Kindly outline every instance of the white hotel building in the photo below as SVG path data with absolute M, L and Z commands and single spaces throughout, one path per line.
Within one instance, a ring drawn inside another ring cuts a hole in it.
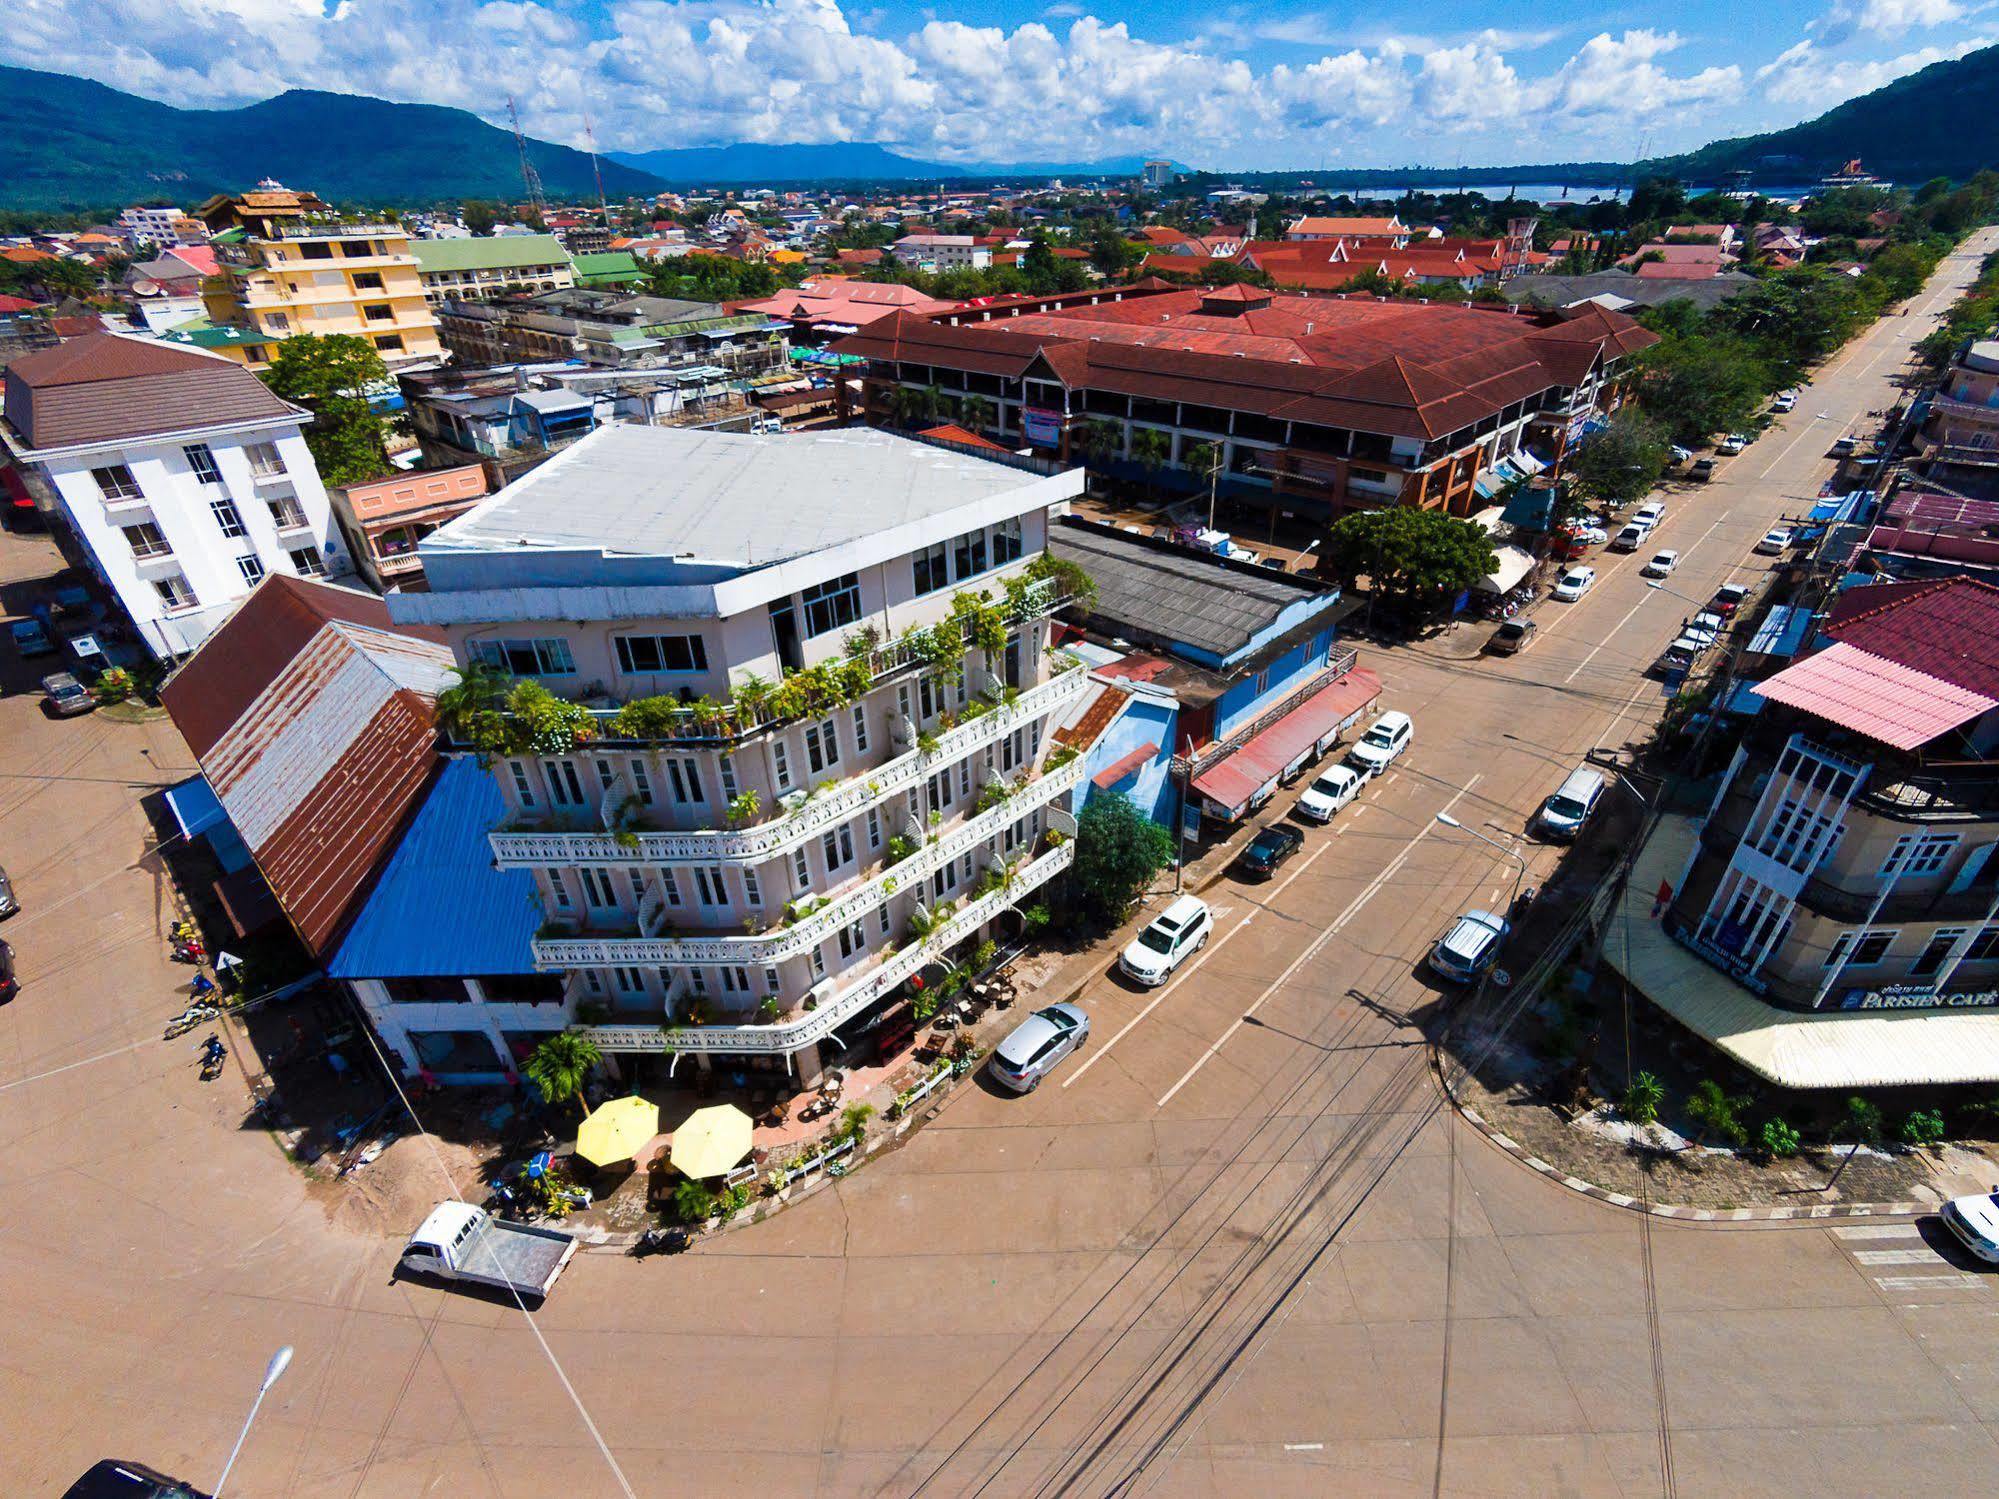
M 1082 490 L 1081 470 L 1054 474 L 864 429 L 762 437 L 624 425 L 601 429 L 419 543 L 429 591 L 389 596 L 396 621 L 441 627 L 460 662 L 492 661 L 589 710 L 583 739 L 564 727 L 500 747 L 490 758 L 508 813 L 489 838 L 500 867 L 532 869 L 546 922 L 533 950 L 538 970 L 564 975 L 563 1010 L 612 1058 L 635 1052 L 788 1070 L 808 1084 L 913 977 L 935 981 L 985 935 L 1002 935 L 1074 854 L 1069 807 L 1085 758 L 1052 752 L 1051 727 L 1090 690 L 1085 669 L 1049 651 L 1047 619 L 1062 593 L 1056 577 L 1035 578 L 1051 516 Z M 761 685 L 828 664 L 852 663 L 839 699 L 808 712 L 760 707 Z M 907 636 L 949 618 L 958 595 L 987 596 L 986 640 L 951 657 Z M 649 698 L 649 723 L 617 710 Z

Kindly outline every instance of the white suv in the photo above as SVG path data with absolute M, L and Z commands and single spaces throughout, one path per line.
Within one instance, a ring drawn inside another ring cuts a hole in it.
M 1140 931 L 1120 956 L 1119 967 L 1130 979 L 1149 987 L 1165 982 L 1184 959 L 1205 944 L 1212 931 L 1212 915 L 1205 903 L 1192 895 L 1183 895 Z
M 1413 738 L 1413 722 L 1408 714 L 1398 711 L 1389 711 L 1381 714 L 1349 752 L 1345 760 L 1347 766 L 1367 777 L 1378 776 L 1404 751 Z

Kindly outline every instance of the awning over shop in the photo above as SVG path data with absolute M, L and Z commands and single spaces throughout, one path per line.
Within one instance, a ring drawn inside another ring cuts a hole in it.
M 1759 626 L 1746 649 L 1747 654 L 1765 655 L 1787 659 L 1796 655 L 1810 629 L 1814 616 L 1814 610 L 1803 606 L 1781 605 L 1773 608 Z
M 1604 956 L 1666 1013 L 1759 1076 L 1790 1089 L 1848 1089 L 1999 1081 L 1999 1012 L 1956 1009 L 1795 1012 L 1769 1004 L 1674 940 L 1651 912 L 1659 886 L 1678 878 L 1692 851 L 1698 828 L 1696 818 L 1663 817 L 1637 860 L 1613 919 L 1614 937 L 1603 944 Z
M 1357 666 L 1243 744 L 1234 753 L 1194 778 L 1193 789 L 1235 816 L 1256 795 L 1317 744 L 1363 711 L 1380 694 L 1381 682 L 1375 672 Z
M 218 824 L 227 822 L 227 814 L 203 775 L 197 775 L 167 789 L 164 795 L 184 838 L 192 840 Z
M 1495 548 L 1497 563 L 1492 573 L 1475 585 L 1481 590 L 1502 595 L 1522 581 L 1535 567 L 1535 558 L 1522 548 L 1511 545 L 1501 545 Z

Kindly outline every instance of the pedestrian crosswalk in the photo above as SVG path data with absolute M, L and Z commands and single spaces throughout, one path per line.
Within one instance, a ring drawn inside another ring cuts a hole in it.
M 1977 1300 L 1999 1294 L 1999 1277 L 1962 1268 L 1969 1258 L 1957 1255 L 1941 1225 L 1912 1223 L 1849 1224 L 1831 1230 L 1852 1262 L 1866 1273 L 1881 1293 L 1900 1306 L 1974 1305 Z

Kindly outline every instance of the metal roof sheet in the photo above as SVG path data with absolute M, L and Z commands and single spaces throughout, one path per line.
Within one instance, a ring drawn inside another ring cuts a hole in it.
M 1371 670 L 1355 667 L 1242 745 L 1236 751 L 1195 778 L 1192 787 L 1215 802 L 1231 808 L 1241 808 L 1259 789 L 1280 775 L 1319 740 L 1365 708 L 1380 695 L 1380 677 Z
M 540 921 L 531 872 L 495 870 L 485 835 L 505 814 L 503 799 L 490 774 L 473 759 L 452 759 L 434 782 L 327 968 L 338 978 L 451 977 L 532 973 L 531 943 Z
M 420 273 L 454 273 L 475 270 L 494 270 L 570 264 L 570 256 L 555 236 L 547 234 L 488 236 L 446 239 L 421 239 L 412 241 L 410 247 L 417 259 Z
M 1998 706 L 1998 701 L 1841 642 L 1796 663 L 1758 685 L 1758 694 L 1768 700 L 1793 706 L 1898 749 L 1912 750 Z

